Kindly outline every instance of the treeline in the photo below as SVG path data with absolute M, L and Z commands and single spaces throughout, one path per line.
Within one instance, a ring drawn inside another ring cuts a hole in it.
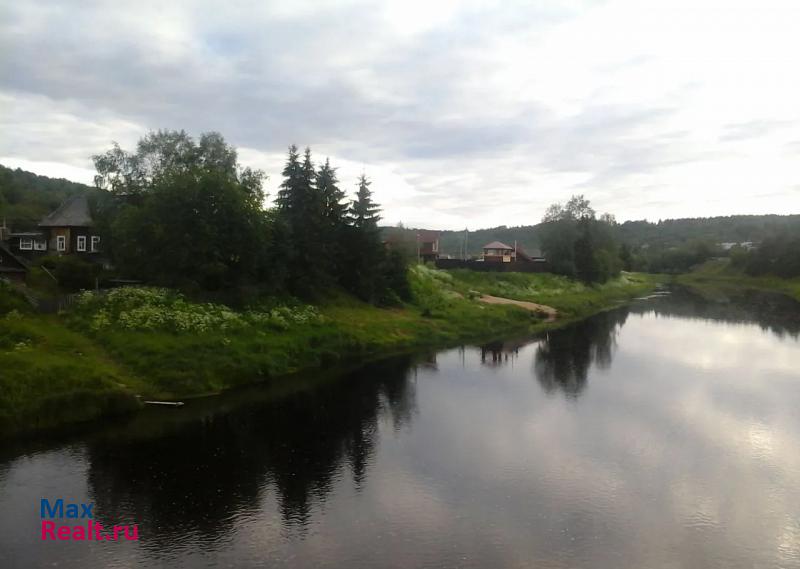
M 738 247 L 733 248 L 730 253 L 732 266 L 742 269 L 748 274 L 753 276 L 772 275 L 787 278 L 800 277 L 800 232 L 786 232 L 768 238 L 761 242 L 756 249 L 748 250 Z
M 338 286 L 372 303 L 392 303 L 409 296 L 404 259 L 384 250 L 378 229 L 379 211 L 366 176 L 360 176 L 356 198 L 349 202 L 329 161 L 317 167 L 308 148 L 302 156 L 294 145 L 289 150 L 275 207 L 264 208 L 263 172 L 240 166 L 236 152 L 218 133 L 205 133 L 196 141 L 183 131 L 158 131 L 141 138 L 134 153 L 115 146 L 105 153 L 94 157 L 97 187 L 108 190 L 93 200 L 94 215 L 114 264 L 122 276 L 193 292 L 223 291 L 240 295 L 285 294 L 309 297 Z
M 615 225 L 616 239 L 631 250 L 645 252 L 649 249 L 653 254 L 642 256 L 645 262 L 669 250 L 682 249 L 690 253 L 700 242 L 716 248 L 719 243 L 730 242 L 739 243 L 749 241 L 758 243 L 768 238 L 784 233 L 800 234 L 800 215 L 739 215 L 735 216 L 660 220 L 656 222 L 641 221 L 627 221 Z M 503 226 L 470 231 L 465 235 L 465 231 L 440 231 L 440 248 L 443 253 L 459 257 L 463 254 L 466 243 L 466 256 L 480 255 L 482 246 L 496 240 L 512 245 L 515 241 L 529 253 L 541 248 L 543 224 L 512 227 Z M 412 239 L 416 230 L 402 227 L 384 227 L 383 231 L 388 234 L 408 232 Z
M 737 215 L 703 218 L 668 219 L 656 222 L 640 221 L 628 221 L 619 225 L 620 239 L 632 247 L 648 246 L 652 248 L 660 248 L 681 247 L 688 244 L 702 242 L 714 244 L 728 242 L 736 243 L 747 242 L 759 242 L 779 234 L 789 232 L 800 233 L 800 215 Z

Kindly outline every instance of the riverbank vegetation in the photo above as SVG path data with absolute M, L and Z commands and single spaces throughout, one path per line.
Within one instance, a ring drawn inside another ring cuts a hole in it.
M 477 301 L 480 294 L 501 294 L 519 300 L 547 301 L 563 313 L 563 321 L 587 315 L 623 299 L 645 292 L 656 284 L 652 277 L 625 274 L 620 280 L 593 287 L 551 275 L 494 274 L 440 271 L 420 265 L 409 269 L 410 301 L 395 307 L 377 307 L 342 291 L 312 305 L 285 298 L 238 311 L 219 304 L 192 302 L 176 290 L 127 287 L 104 294 L 83 293 L 72 309 L 60 315 L 34 315 L 17 294 L 5 289 L 0 338 L 0 389 L 5 395 L 0 400 L 0 431 L 7 433 L 69 424 L 136 409 L 142 399 L 177 399 L 213 393 L 249 383 L 265 381 L 305 369 L 327 367 L 419 348 L 436 348 L 471 340 L 478 341 L 509 334 L 532 333 L 552 325 L 541 315 L 512 306 L 487 305 Z
M 695 289 L 712 296 L 735 290 L 750 289 L 784 294 L 800 301 L 800 276 L 789 278 L 782 277 L 775 275 L 761 275 L 755 276 L 746 273 L 741 266 L 728 259 L 718 259 L 700 265 L 690 272 L 678 275 L 674 277 L 675 282 Z

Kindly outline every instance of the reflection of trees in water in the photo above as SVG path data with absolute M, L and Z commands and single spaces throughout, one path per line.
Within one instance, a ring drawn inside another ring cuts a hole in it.
M 685 287 L 673 287 L 670 294 L 650 299 L 644 302 L 632 304 L 631 310 L 636 313 L 653 312 L 658 315 L 671 316 L 736 323 L 757 324 L 762 330 L 771 332 L 781 338 L 787 335 L 796 339 L 800 334 L 800 302 L 782 294 L 753 290 L 733 290 L 724 294 L 718 293 L 711 300 Z
M 150 438 L 96 443 L 89 447 L 89 482 L 98 511 L 118 523 L 138 523 L 149 530 L 148 541 L 157 549 L 190 535 L 210 544 L 227 535 L 236 516 L 249 510 L 257 511 L 265 490 L 275 488 L 284 527 L 306 528 L 314 501 L 323 502 L 335 481 L 349 469 L 357 488 L 363 483 L 374 448 L 380 419 L 389 418 L 397 430 L 410 421 L 415 409 L 414 384 L 407 373 L 412 362 L 405 357 L 375 364 L 322 387 L 274 402 L 260 403 L 187 424 Z
M 624 324 L 628 315 L 627 307 L 615 310 L 601 313 L 577 324 L 549 332 L 539 345 L 536 352 L 533 367 L 534 372 L 543 389 L 548 393 L 559 391 L 572 398 L 578 397 L 585 387 L 589 369 L 593 363 L 603 369 L 610 367 L 616 345 L 617 332 Z
M 493 367 L 498 367 L 506 364 L 514 360 L 518 357 L 520 346 L 515 343 L 497 341 L 482 345 L 480 349 L 481 351 L 481 363 Z

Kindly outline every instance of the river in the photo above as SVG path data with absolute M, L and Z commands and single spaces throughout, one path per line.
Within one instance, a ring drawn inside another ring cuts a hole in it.
M 192 402 L 180 409 L 150 409 L 134 418 L 57 439 L 6 443 L 0 452 L 0 567 L 339 567 L 351 569 L 384 567 L 587 568 L 800 568 L 800 307 L 786 298 L 754 294 L 712 303 L 682 289 L 649 297 L 546 334 L 381 361 L 345 372 L 305 377 Z M 138 540 L 42 541 L 41 499 L 92 504 L 94 523 L 137 525 Z

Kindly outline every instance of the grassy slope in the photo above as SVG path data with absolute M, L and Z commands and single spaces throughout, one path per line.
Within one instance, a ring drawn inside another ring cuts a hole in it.
M 588 286 L 576 281 L 560 276 L 549 274 L 499 273 L 483 273 L 464 270 L 449 271 L 453 276 L 457 290 L 463 294 L 475 291 L 496 296 L 539 303 L 556 308 L 562 318 L 570 319 L 584 317 L 616 303 L 646 292 L 653 289 L 659 281 L 658 276 L 635 273 L 625 273 L 620 277 L 601 285 Z
M 147 398 L 182 398 L 206 394 L 292 372 L 424 347 L 440 347 L 470 340 L 486 340 L 504 335 L 539 330 L 548 326 L 539 315 L 511 306 L 489 306 L 470 299 L 470 290 L 553 305 L 568 319 L 584 316 L 652 288 L 656 280 L 636 274 L 594 289 L 550 275 L 477 274 L 458 271 L 451 273 L 420 268 L 411 273 L 416 302 L 401 309 L 380 309 L 349 298 L 338 298 L 320 307 L 325 322 L 297 325 L 284 332 L 255 329 L 245 331 L 192 334 L 115 330 L 92 334 L 74 321 L 68 328 L 65 317 L 25 315 L 0 316 L 0 432 L 35 429 L 82 421 L 137 407 L 134 393 Z M 0 291 L 0 306 L 19 303 L 6 291 Z
M 104 351 L 88 338 L 63 326 L 56 318 L 30 315 L 20 318 L 5 318 L 0 321 L 0 433 L 16 430 L 24 422 L 25 428 L 36 429 L 89 420 L 103 414 L 133 409 L 138 407 L 130 389 L 136 387 L 136 379 L 107 357 Z
M 677 276 L 674 281 L 713 295 L 717 291 L 723 292 L 734 289 L 752 289 L 779 292 L 800 300 L 800 278 L 787 279 L 771 276 L 765 276 L 755 277 L 747 275 L 731 266 L 727 260 L 708 261 L 690 273 Z

